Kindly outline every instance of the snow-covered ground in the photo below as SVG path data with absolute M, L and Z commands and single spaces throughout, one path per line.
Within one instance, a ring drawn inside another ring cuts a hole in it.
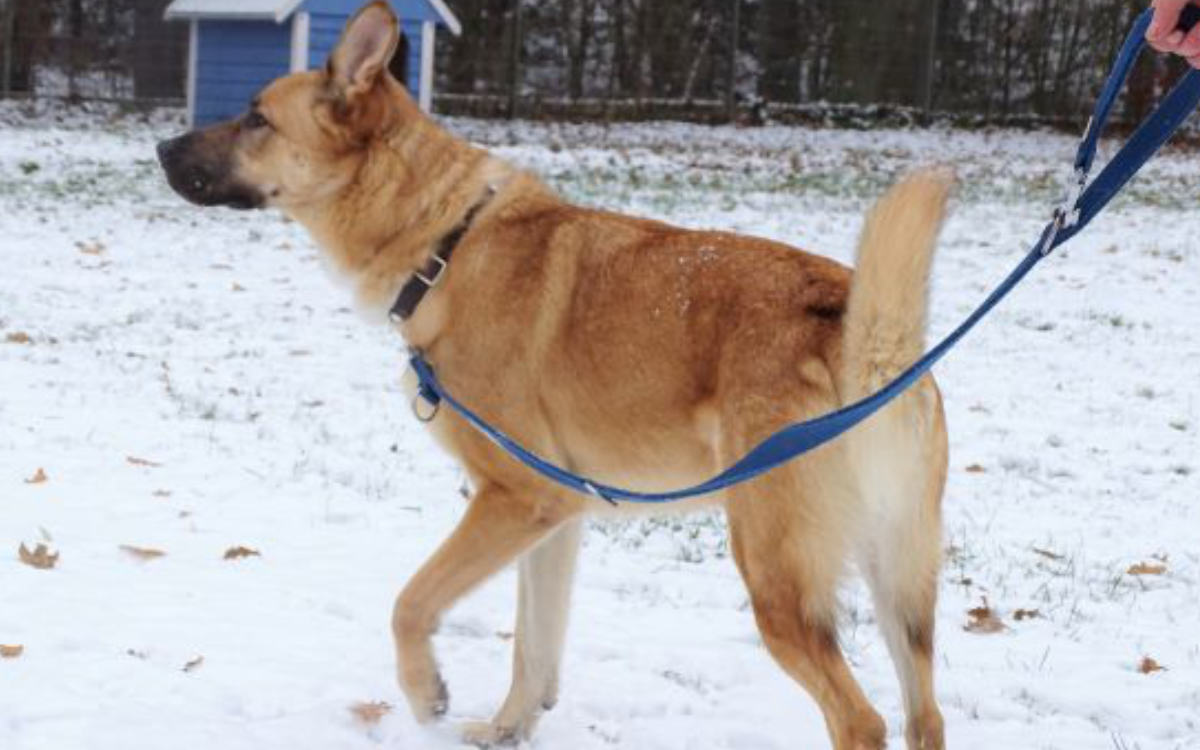
M 515 576 L 504 574 L 453 609 L 436 640 L 452 697 L 449 721 L 431 729 L 415 726 L 395 685 L 388 625 L 394 594 L 462 513 L 459 473 L 412 419 L 399 387 L 404 351 L 394 332 L 363 323 L 300 229 L 274 214 L 196 210 L 170 194 L 153 161 L 153 142 L 179 127 L 172 118 L 24 117 L 0 110 L 0 441 L 0 643 L 25 649 L 0 661 L 0 747 L 6 750 L 346 748 L 454 748 L 454 722 L 489 715 L 507 690 Z M 938 688 L 952 746 L 962 748 L 1200 748 L 1200 282 L 1200 156 L 1173 150 L 1158 159 L 1111 211 L 1037 273 L 938 370 L 949 413 L 952 449 L 938 636 Z M 1073 143 L 1049 134 L 708 128 L 663 124 L 605 128 L 452 121 L 450 126 L 543 174 L 577 200 L 684 223 L 767 235 L 847 260 L 864 207 L 900 170 L 936 160 L 956 164 L 964 183 L 939 251 L 931 333 L 945 333 L 1012 266 L 1040 227 Z M 717 515 L 593 525 L 585 541 L 566 656 L 562 701 L 541 723 L 533 748 L 825 748 L 822 720 L 810 700 L 775 667 L 761 645 Z M 899 691 L 862 587 L 848 581 L 843 636 L 856 672 L 902 746 Z M 53 569 L 36 569 L 18 560 L 18 547 L 41 542 L 60 555 Z M 965 629 L 984 601 L 1004 624 L 999 633 Z M 395 707 L 374 724 L 354 716 L 351 707 L 376 700 Z M 240 545 L 261 554 L 226 560 L 225 552 Z M 151 560 L 121 545 L 165 552 Z

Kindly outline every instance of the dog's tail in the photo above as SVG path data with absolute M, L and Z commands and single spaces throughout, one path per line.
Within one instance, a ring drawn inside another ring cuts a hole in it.
M 868 214 L 859 243 L 857 260 L 844 321 L 841 374 L 841 395 L 846 403 L 866 396 L 885 385 L 918 359 L 924 351 L 929 273 L 937 238 L 944 218 L 946 202 L 955 181 L 950 169 L 925 169 L 906 178 L 884 195 Z

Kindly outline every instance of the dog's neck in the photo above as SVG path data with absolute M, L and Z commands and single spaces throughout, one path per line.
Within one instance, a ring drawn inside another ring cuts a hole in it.
M 352 279 L 360 303 L 372 316 L 385 314 L 401 284 L 424 264 L 439 239 L 454 228 L 488 188 L 499 184 L 516 172 L 513 167 L 447 132 L 414 107 L 404 115 L 387 136 L 376 139 L 367 149 L 355 177 L 332 200 L 320 206 L 300 207 L 290 211 L 331 257 L 336 267 Z

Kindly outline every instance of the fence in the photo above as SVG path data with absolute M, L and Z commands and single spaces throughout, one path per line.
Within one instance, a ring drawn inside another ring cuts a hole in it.
M 686 119 L 706 122 L 779 120 L 791 122 L 928 122 L 1035 124 L 1079 121 L 1092 101 L 1113 51 L 1145 0 L 449 0 L 464 25 L 462 36 L 438 35 L 435 109 L 452 114 L 587 119 Z M 186 86 L 187 26 L 162 20 L 167 0 L 0 0 L 0 95 L 159 104 L 183 102 Z M 1135 121 L 1182 69 L 1180 62 L 1150 55 L 1136 68 L 1121 115 Z
M 168 24 L 161 19 L 166 0 L 0 0 L 0 95 L 5 97 L 56 98 L 71 100 L 109 101 L 150 105 L 183 103 L 186 85 L 187 30 L 182 24 Z

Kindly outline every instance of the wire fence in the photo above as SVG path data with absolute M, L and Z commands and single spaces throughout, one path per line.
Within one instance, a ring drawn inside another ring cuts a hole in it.
M 144 105 L 182 104 L 186 93 L 187 26 L 167 23 L 162 18 L 166 0 L 0 0 L 0 95 L 9 98 L 49 98 L 76 101 L 102 101 Z
M 435 109 L 448 114 L 559 119 L 680 119 L 751 124 L 766 121 L 845 124 L 951 122 L 962 124 L 1078 124 L 1092 101 L 1112 54 L 1145 0 L 449 0 L 463 24 L 463 35 L 438 34 Z M 0 0 L 0 96 L 113 101 L 141 105 L 182 104 L 186 94 L 188 25 L 162 19 L 168 0 Z M 1118 118 L 1135 122 L 1184 68 L 1179 62 L 1149 55 L 1137 66 Z

